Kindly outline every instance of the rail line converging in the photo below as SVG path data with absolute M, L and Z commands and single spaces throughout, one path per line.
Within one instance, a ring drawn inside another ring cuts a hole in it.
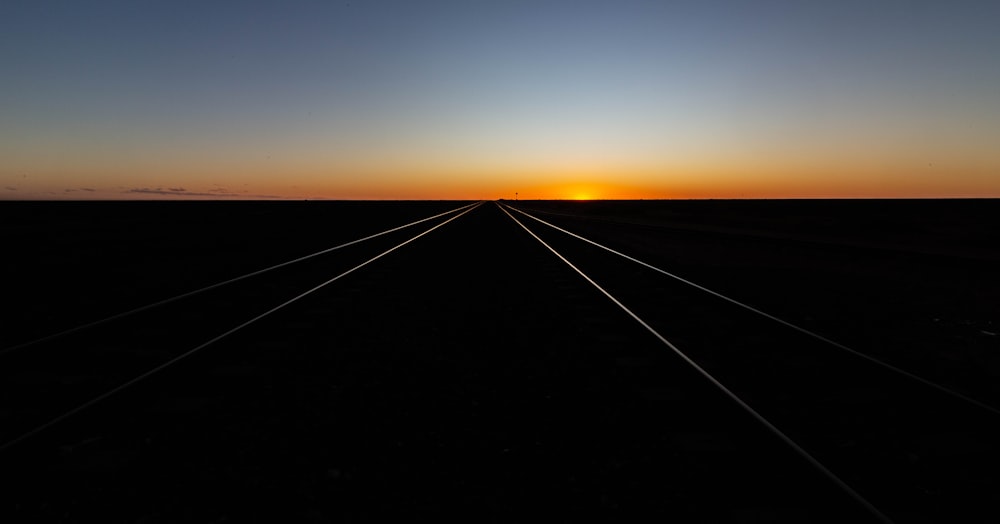
M 661 331 L 673 337 L 669 329 L 655 320 L 645 321 L 639 314 L 645 315 L 642 302 L 631 304 L 632 308 L 624 303 L 629 301 L 629 281 L 624 284 L 614 279 L 619 274 L 614 272 L 621 267 L 631 267 L 630 262 L 842 351 L 828 353 L 832 355 L 850 354 L 861 359 L 832 357 L 840 365 L 846 366 L 846 370 L 865 369 L 866 362 L 913 382 L 906 381 L 893 382 L 896 386 L 905 388 L 903 391 L 924 391 L 926 385 L 932 390 L 976 407 L 977 410 L 969 410 L 976 420 L 992 420 L 990 414 L 1000 414 L 1000 410 L 902 369 L 850 348 L 819 334 L 710 289 L 658 267 L 601 244 L 502 202 L 496 202 L 498 209 L 651 335 L 695 373 L 696 380 L 702 379 L 750 417 L 762 430 L 767 439 L 776 438 L 784 447 L 794 453 L 788 455 L 800 459 L 878 521 L 892 522 L 889 516 L 862 494 L 864 492 L 881 506 L 885 502 L 885 509 L 895 516 L 896 507 L 881 497 L 886 493 L 878 488 L 873 488 L 867 479 L 851 475 L 857 472 L 830 458 L 829 449 L 813 446 L 816 443 L 816 434 L 801 434 L 802 427 L 808 427 L 808 420 L 804 424 L 799 419 L 782 419 L 782 411 L 768 411 L 775 406 L 766 402 L 758 402 L 759 399 L 744 395 L 740 385 L 740 374 L 727 375 L 724 367 L 720 374 L 706 361 L 698 361 L 697 344 L 682 350 L 662 334 Z M 17 350 L 69 335 L 250 278 L 442 217 L 448 217 L 399 243 L 396 243 L 402 236 L 385 238 L 374 246 L 354 255 L 355 258 L 346 258 L 349 255 L 341 253 L 345 257 L 335 271 L 324 265 L 320 269 L 325 280 L 313 285 L 319 279 L 313 272 L 317 270 L 307 263 L 307 270 L 300 269 L 295 275 L 299 279 L 295 284 L 303 287 L 295 287 L 295 295 L 259 314 L 259 310 L 229 311 L 230 319 L 223 324 L 217 317 L 212 317 L 211 331 L 199 332 L 200 326 L 191 329 L 183 335 L 189 338 L 181 343 L 171 342 L 175 350 L 164 360 L 162 356 L 156 360 L 147 359 L 142 366 L 135 366 L 126 374 L 125 371 L 116 376 L 109 374 L 87 385 L 91 388 L 91 392 L 81 395 L 77 389 L 75 396 L 64 395 L 58 400 L 65 404 L 54 408 L 49 404 L 43 411 L 37 404 L 27 404 L 35 420 L 19 419 L 20 428 L 9 427 L 10 435 L 15 435 L 0 444 L 0 455 L 40 434 L 131 388 L 133 396 L 136 394 L 133 387 L 218 342 L 256 324 L 306 297 L 483 206 L 483 202 L 473 203 L 35 340 L 0 350 L 0 357 Z M 573 254 L 586 253 L 588 255 L 599 252 L 523 219 L 526 217 L 559 233 L 599 249 L 609 255 L 600 254 L 600 262 L 585 258 L 581 261 Z M 238 288 L 258 290 L 266 286 L 268 281 L 246 282 Z M 204 302 L 198 302 L 198 306 L 205 310 L 205 304 L 210 306 L 218 299 L 215 295 L 201 298 Z M 19 352 L 18 357 L 32 355 L 35 360 L 30 362 L 45 365 L 35 355 L 44 352 Z M 60 343 L 78 343 L 77 337 L 53 344 L 56 349 L 65 349 L 67 346 L 61 346 Z M 551 260 L 545 263 L 564 271 L 560 263 Z M 498 213 L 495 220 L 513 226 Z M 538 251 L 538 257 L 543 259 L 550 256 L 544 251 Z M 97 338 L 108 334 L 102 330 L 93 335 Z M 364 261 L 354 264 L 378 250 L 382 250 Z M 130 319 L 142 327 L 144 319 Z M 691 292 L 690 297 L 703 297 L 700 293 Z M 880 380 L 893 375 L 879 373 Z M 333 278 L 327 278 L 332 272 L 339 271 Z M 272 275 L 272 281 L 285 274 Z M 714 299 L 704 297 L 706 305 Z M 732 315 L 732 308 L 722 308 Z M 742 319 L 744 315 L 738 311 L 736 316 Z M 96 370 L 101 364 L 90 364 Z M 570 256 L 577 260 L 577 265 L 570 260 Z M 935 393 L 934 399 L 944 398 Z M 950 407 L 959 405 L 948 401 Z M 849 431 L 858 427 L 848 425 Z M 390 248 L 382 250 L 386 246 L 395 243 Z M 570 279 L 577 278 L 566 272 Z M 165 314 L 158 309 L 155 314 Z M 87 399 L 81 403 L 75 399 Z M 51 413 L 60 413 L 52 418 Z M 522 241 L 532 245 L 528 239 Z M 435 248 L 435 255 L 441 247 Z M 862 489 L 854 488 L 853 483 Z M 814 403 L 808 404 L 810 410 Z M 603 287 L 597 280 L 604 282 Z M 593 262 L 593 268 L 587 265 Z
M 461 217 L 480 206 L 483 202 L 477 202 L 467 206 L 393 229 L 395 231 L 422 222 L 458 211 L 461 212 L 382 252 L 266 311 L 251 318 L 143 373 L 74 407 L 23 433 L 18 436 L 0 444 L 0 453 L 5 452 L 19 444 L 111 397 L 160 372 L 227 337 L 244 329 L 356 271 L 447 224 Z M 236 281 L 231 280 L 213 286 L 217 287 Z M 300 258 L 282 265 L 287 265 L 306 258 Z M 387 233 L 383 232 L 366 238 L 372 238 Z M 188 293 L 187 297 L 201 291 Z M 329 252 L 341 246 L 324 251 Z M 146 309 L 155 306 L 150 304 Z M 248 278 L 248 275 L 238 279 Z M 361 239 L 352 243 L 365 240 Z
M 758 315 L 866 361 L 898 375 L 902 376 L 996 415 L 1000 417 L 1000 409 L 991 405 L 877 358 L 854 349 L 822 335 L 747 304 L 648 263 L 570 231 L 509 205 L 504 206 L 553 229 L 637 264 Z
M 92 328 L 197 295 L 301 262 L 385 235 L 476 206 L 481 202 L 475 202 L 470 204 L 373 234 L 283 262 L 258 270 L 151 303 L 48 335 L 0 349 L 0 358 L 6 355 L 19 350 Z
M 890 518 L 821 462 L 732 391 L 728 388 L 619 300 L 542 239 L 509 212 L 506 205 L 496 204 L 518 225 L 572 269 L 639 324 L 729 399 L 737 404 L 741 409 L 766 428 L 766 430 L 783 442 L 797 454 L 880 521 L 888 523 L 894 522 Z

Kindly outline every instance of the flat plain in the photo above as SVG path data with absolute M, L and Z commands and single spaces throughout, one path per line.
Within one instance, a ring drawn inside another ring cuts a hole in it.
M 352 521 L 449 516 L 488 521 L 671 518 L 682 521 L 862 521 L 876 516 L 734 403 L 653 334 L 655 330 L 881 511 L 900 523 L 997 518 L 998 415 L 901 375 L 899 369 L 991 406 L 1000 406 L 1000 202 L 993 200 L 486 202 L 229 285 L 81 331 L 0 354 L 0 432 L 5 442 L 195 347 L 198 352 L 1 452 L 5 521 Z M 0 347 L 10 347 L 461 207 L 469 202 L 8 202 L 0 206 L 6 308 Z M 204 344 L 435 226 L 441 226 L 215 342 Z M 724 299 L 565 234 L 537 218 L 723 295 Z M 644 327 L 538 240 L 556 250 L 649 326 Z M 744 304 L 837 343 L 840 348 L 739 306 Z

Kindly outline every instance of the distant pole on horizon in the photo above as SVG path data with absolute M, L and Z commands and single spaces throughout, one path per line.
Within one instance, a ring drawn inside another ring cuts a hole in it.
M 519 193 L 515 192 L 515 201 L 519 200 L 518 199 L 518 194 Z

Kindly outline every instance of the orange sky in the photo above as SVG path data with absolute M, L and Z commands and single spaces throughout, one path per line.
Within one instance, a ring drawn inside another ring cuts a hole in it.
M 208 4 L 150 5 L 132 10 L 104 1 L 49 9 L 29 3 L 9 9 L 0 25 L 0 63 L 7 64 L 0 92 L 0 199 L 260 198 L 401 199 L 586 198 L 837 198 L 1000 197 L 1000 34 L 991 22 L 1000 19 L 1000 4 L 883 6 L 854 0 L 827 4 L 780 1 L 751 7 L 747 3 L 542 1 L 530 4 L 429 2 L 299 6 L 295 9 L 255 4 L 238 12 Z

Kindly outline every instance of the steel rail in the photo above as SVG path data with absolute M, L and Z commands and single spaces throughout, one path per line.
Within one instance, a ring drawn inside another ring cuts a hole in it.
M 278 269 L 388 234 L 474 206 L 480 203 L 474 203 L 377 233 L 268 267 L 168 298 L 154 302 L 101 319 L 83 324 L 29 341 L 17 344 L 0 350 L 0 358 L 12 352 L 94 327 L 193 296 Z
M 690 358 L 677 347 L 581 270 L 532 231 L 502 206 L 501 210 L 539 242 L 631 317 L 715 387 L 774 435 L 782 441 L 852 499 L 862 506 L 880 521 L 888 523 L 894 522 L 832 471 L 724 385 L 716 378 Z
M 557 212 L 527 207 L 529 211 L 541 214 L 620 226 L 630 226 L 650 228 L 676 233 L 710 235 L 814 245 L 826 248 L 844 248 L 867 251 L 933 257 L 954 258 L 972 261 L 996 261 L 999 257 L 986 254 L 958 253 L 911 248 L 904 246 L 881 245 L 873 243 L 842 241 L 835 238 L 805 238 L 787 234 L 772 234 L 756 230 L 745 230 L 715 226 L 683 226 L 667 223 L 648 222 L 616 218 L 611 216 L 591 216 L 579 214 Z
M 0 445 L 0 454 L 22 442 L 71 417 L 103 401 L 171 366 L 197 352 L 265 318 L 336 281 L 420 238 L 477 208 L 483 202 L 478 202 L 465 207 L 465 211 L 440 223 L 377 255 L 268 310 L 249 319 L 163 363 L 65 412 Z
M 516 208 L 505 206 L 534 220 L 570 236 L 621 257 L 721 299 L 739 307 L 769 319 L 791 329 L 844 351 L 864 360 L 957 399 L 975 406 L 1000 417 L 1000 409 L 984 402 L 961 393 L 872 356 L 866 354 L 819 334 L 744 303 L 623 253 L 555 225 Z

